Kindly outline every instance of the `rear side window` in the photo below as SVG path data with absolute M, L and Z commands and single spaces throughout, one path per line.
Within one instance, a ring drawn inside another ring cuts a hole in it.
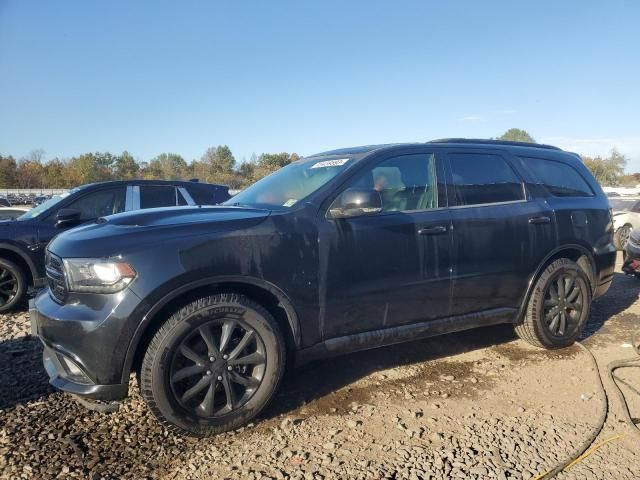
M 523 157 L 529 170 L 533 173 L 538 183 L 543 184 L 553 196 L 560 197 L 589 197 L 594 195 L 594 193 L 588 184 L 580 174 L 571 166 L 564 163 L 536 158 Z
M 211 186 L 194 184 L 187 187 L 189 193 L 196 204 L 201 205 L 213 205 L 221 203 L 229 199 L 228 189 L 224 187 Z
M 525 198 L 522 183 L 508 163 L 499 155 L 475 153 L 455 153 L 449 155 L 452 173 L 452 184 L 457 205 L 462 206 L 488 204 L 522 200 Z
M 140 209 L 173 206 L 176 206 L 176 190 L 174 186 L 155 185 L 147 186 L 140 186 Z

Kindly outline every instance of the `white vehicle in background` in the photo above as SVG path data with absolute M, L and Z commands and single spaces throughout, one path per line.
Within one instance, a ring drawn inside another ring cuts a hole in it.
M 22 215 L 29 210 L 29 208 L 17 207 L 0 207 L 0 221 L 7 220 L 12 220 Z
M 640 197 L 610 197 L 609 200 L 613 213 L 614 227 L 614 244 L 618 250 L 623 250 L 633 229 L 640 228 Z

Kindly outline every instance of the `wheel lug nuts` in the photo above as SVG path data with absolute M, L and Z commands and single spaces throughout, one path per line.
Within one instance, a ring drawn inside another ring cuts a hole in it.
M 223 380 L 222 379 L 222 376 L 218 376 L 217 379 L 219 381 Z
M 207 370 L 206 373 L 207 376 L 212 374 L 213 373 L 209 370 Z
M 230 371 L 234 368 L 231 366 L 229 366 L 227 367 L 228 371 Z
M 223 355 L 223 359 L 226 360 L 228 359 L 228 355 L 224 354 L 226 355 Z
M 209 359 L 210 362 L 214 362 L 215 361 L 215 357 L 214 356 L 210 356 Z

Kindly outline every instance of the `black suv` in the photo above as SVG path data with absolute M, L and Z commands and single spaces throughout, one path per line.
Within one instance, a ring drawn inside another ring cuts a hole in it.
M 12 309 L 22 301 L 31 286 L 38 288 L 45 285 L 45 247 L 53 237 L 63 230 L 85 223 L 93 221 L 100 217 L 122 212 L 153 207 L 202 204 L 213 205 L 223 202 L 229 198 L 228 186 L 181 181 L 131 180 L 133 181 L 113 181 L 90 184 L 75 188 L 66 193 L 50 198 L 12 221 L 0 221 L 0 313 Z
M 156 417 L 172 430 L 201 436 L 239 427 L 260 413 L 277 389 L 288 359 L 301 363 L 317 358 L 493 324 L 512 323 L 520 337 L 542 348 L 560 348 L 572 344 L 587 321 L 592 299 L 606 293 L 612 280 L 616 251 L 612 244 L 612 221 L 607 198 L 577 155 L 549 146 L 506 142 L 454 139 L 418 144 L 370 146 L 325 152 L 292 163 L 236 195 L 222 206 L 206 208 L 158 209 L 115 215 L 57 236 L 48 247 L 47 273 L 50 286 L 32 302 L 32 327 L 44 344 L 44 362 L 54 387 L 91 399 L 114 401 L 127 396 L 130 372 L 139 371 L 141 392 Z

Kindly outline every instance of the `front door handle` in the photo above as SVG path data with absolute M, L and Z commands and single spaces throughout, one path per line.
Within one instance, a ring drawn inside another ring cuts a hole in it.
M 418 234 L 421 235 L 430 235 L 446 233 L 447 232 L 447 228 L 446 226 L 438 225 L 440 226 L 425 227 L 418 229 Z
M 551 222 L 551 218 L 547 216 L 538 216 L 536 217 L 531 217 L 528 219 L 528 223 L 531 224 L 547 224 Z

